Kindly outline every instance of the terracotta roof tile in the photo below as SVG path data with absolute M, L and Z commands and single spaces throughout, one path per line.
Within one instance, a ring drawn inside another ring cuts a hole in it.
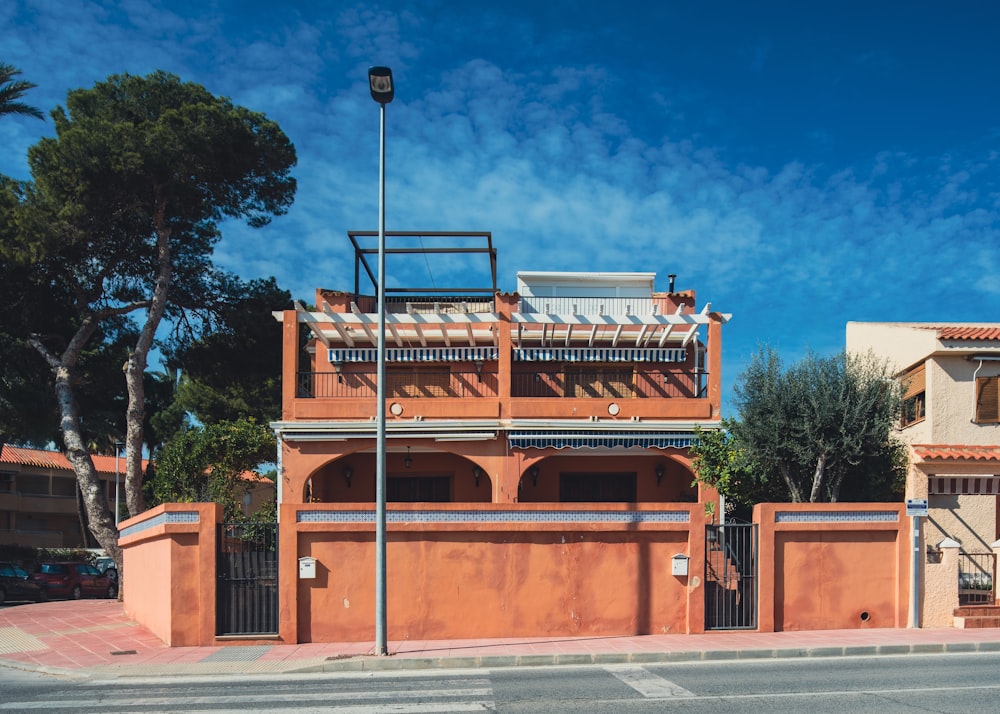
M 60 470 L 72 470 L 72 467 L 63 452 L 17 447 L 5 443 L 0 454 L 0 464 L 10 464 Z M 97 472 L 113 475 L 116 471 L 116 460 L 115 456 L 91 455 Z M 125 462 L 124 457 L 117 463 L 122 475 L 125 470 Z M 148 461 L 143 459 L 143 468 L 147 465 Z
M 915 456 L 922 461 L 973 461 L 1000 462 L 1000 445 L 949 445 L 915 444 L 912 448 Z
M 936 328 L 938 339 L 946 340 L 995 341 L 1000 341 L 1000 326 L 967 326 L 948 326 Z

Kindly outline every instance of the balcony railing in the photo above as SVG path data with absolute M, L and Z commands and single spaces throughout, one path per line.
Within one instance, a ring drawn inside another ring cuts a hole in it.
M 556 397 L 613 399 L 644 398 L 692 398 L 704 396 L 707 374 L 703 372 L 695 373 L 689 370 L 676 369 L 653 372 L 633 373 L 629 370 L 549 371 L 530 374 L 514 374 L 511 385 L 513 397 Z
M 447 397 L 456 398 L 497 397 L 497 374 L 485 373 L 481 375 L 474 370 L 466 371 L 431 370 L 420 369 L 412 371 L 386 372 L 386 393 L 388 398 L 438 398 Z M 297 394 L 298 398 L 376 398 L 376 370 L 362 372 L 354 371 L 338 374 L 326 372 L 302 372 L 298 373 Z
M 708 373 L 679 369 L 667 369 L 662 371 L 634 373 L 627 370 L 549 371 L 512 375 L 511 396 L 517 398 L 593 398 L 597 399 L 660 398 L 704 398 L 706 389 Z M 449 371 L 445 369 L 417 368 L 411 371 L 387 371 L 387 397 L 392 398 L 470 398 L 498 396 L 498 376 L 494 373 L 479 374 L 475 371 Z M 341 374 L 326 372 L 300 372 L 297 377 L 297 398 L 374 398 L 376 394 L 376 371 L 346 371 Z

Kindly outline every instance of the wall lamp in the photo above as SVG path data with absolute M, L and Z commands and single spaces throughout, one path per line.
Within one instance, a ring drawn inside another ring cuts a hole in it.
M 410 455 L 410 448 L 411 447 L 407 446 L 407 454 L 403 461 L 404 467 L 408 469 L 412 467 L 413 461 Z
M 660 486 L 663 478 L 665 474 L 665 470 L 663 465 L 657 465 L 655 468 L 656 483 L 658 487 Z
M 484 364 L 484 360 L 475 360 L 474 365 L 476 370 L 478 381 L 482 383 L 482 371 Z
M 475 487 L 478 488 L 480 483 L 480 480 L 484 472 L 478 467 L 474 467 L 472 471 L 473 479 L 474 477 Z
M 352 484 L 352 478 L 353 474 L 352 470 L 350 466 L 345 466 L 343 469 L 343 476 L 345 481 L 348 488 L 350 488 Z
M 537 487 L 537 482 L 539 474 L 539 466 L 531 466 L 528 470 L 528 474 L 532 479 L 533 486 Z
M 337 375 L 337 379 L 338 383 L 342 383 L 343 379 L 342 374 L 344 365 L 342 361 L 334 361 L 332 364 Z

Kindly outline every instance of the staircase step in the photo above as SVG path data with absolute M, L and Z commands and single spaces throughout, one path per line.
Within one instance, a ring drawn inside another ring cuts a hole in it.
M 955 609 L 953 614 L 957 617 L 1000 617 L 1000 606 L 980 605 L 978 606 L 963 606 Z
M 973 629 L 996 628 L 1000 628 L 1000 616 L 994 617 L 954 617 L 954 627 L 957 629 Z

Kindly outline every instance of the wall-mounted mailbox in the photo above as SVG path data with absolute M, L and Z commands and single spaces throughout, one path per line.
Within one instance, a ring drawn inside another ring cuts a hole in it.
M 316 559 L 312 557 L 307 556 L 299 558 L 299 579 L 316 579 Z
M 672 574 L 676 576 L 688 576 L 688 569 L 689 557 L 684 554 L 675 554 L 672 559 Z

